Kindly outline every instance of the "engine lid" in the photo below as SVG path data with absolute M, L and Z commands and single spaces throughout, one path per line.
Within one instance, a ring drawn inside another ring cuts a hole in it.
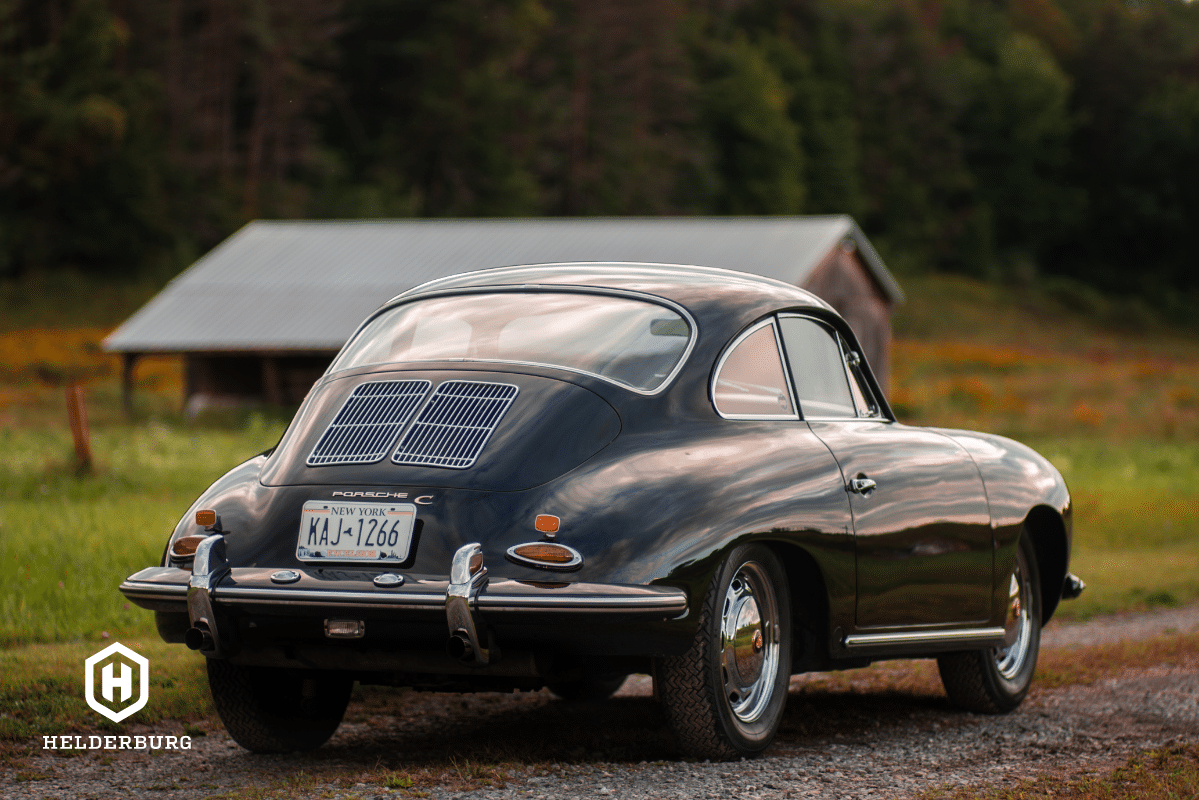
M 438 370 L 396 370 L 329 379 L 317 387 L 260 475 L 266 486 L 313 485 L 393 486 L 416 485 L 496 491 L 518 491 L 541 485 L 577 467 L 609 444 L 621 431 L 620 415 L 603 399 L 588 389 L 566 381 L 514 372 Z

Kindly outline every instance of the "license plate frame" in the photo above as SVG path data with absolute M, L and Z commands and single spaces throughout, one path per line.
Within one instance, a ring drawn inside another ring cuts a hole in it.
M 411 503 L 381 503 L 311 500 L 303 504 L 296 544 L 296 558 L 311 563 L 347 562 L 397 565 L 408 559 L 417 517 L 417 506 Z

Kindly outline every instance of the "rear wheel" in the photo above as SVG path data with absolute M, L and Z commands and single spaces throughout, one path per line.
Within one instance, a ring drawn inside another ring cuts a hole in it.
M 938 665 L 943 684 L 951 701 L 962 709 L 978 713 L 1006 713 L 1020 705 L 1031 685 L 1039 651 L 1042 608 L 1039 577 L 1034 549 L 1029 535 L 1025 531 L 1020 540 L 1015 568 L 1009 582 L 1009 622 L 1014 623 L 1015 633 L 1011 645 L 983 650 L 947 654 L 938 658 Z
M 207 659 L 208 675 L 215 706 L 226 729 L 237 743 L 250 751 L 260 753 L 281 753 L 314 749 L 325 743 L 339 726 L 347 706 L 353 683 L 352 679 L 336 673 L 240 666 L 221 659 Z
M 701 609 L 698 629 L 689 650 L 681 656 L 660 658 L 656 671 L 658 693 L 682 753 L 697 758 L 723 760 L 759 754 L 770 744 L 781 720 L 790 676 L 791 634 L 790 599 L 784 569 L 772 551 L 761 544 L 736 547 L 716 573 Z

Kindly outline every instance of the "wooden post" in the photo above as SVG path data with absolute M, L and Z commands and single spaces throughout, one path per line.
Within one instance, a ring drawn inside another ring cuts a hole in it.
M 90 446 L 90 435 L 82 387 L 77 384 L 68 385 L 65 390 L 69 421 L 74 441 L 74 447 L 77 460 L 77 469 L 79 473 L 86 473 L 91 471 L 93 463 L 92 453 Z
M 134 370 L 139 354 L 126 352 L 122 354 L 122 406 L 124 415 L 127 419 L 131 419 L 133 415 L 133 402 Z

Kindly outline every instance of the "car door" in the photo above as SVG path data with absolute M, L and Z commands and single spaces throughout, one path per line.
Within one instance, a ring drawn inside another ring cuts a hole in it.
M 826 322 L 802 315 L 780 316 L 780 332 L 803 417 L 814 434 L 828 446 L 840 466 L 851 506 L 855 541 L 857 580 L 856 629 L 968 625 L 987 621 L 991 606 L 993 544 L 989 513 L 981 477 L 970 455 L 951 438 L 930 430 L 906 426 L 880 416 L 857 356 L 847 350 L 844 339 Z

